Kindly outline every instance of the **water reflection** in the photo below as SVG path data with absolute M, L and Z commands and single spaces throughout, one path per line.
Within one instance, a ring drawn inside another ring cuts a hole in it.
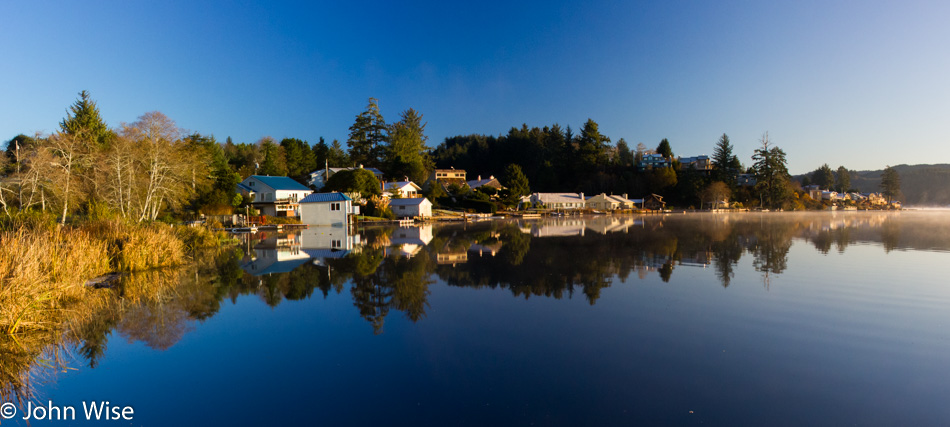
M 669 283 L 677 272 L 687 269 L 709 277 L 708 283 L 728 289 L 740 270 L 740 262 L 745 257 L 766 288 L 789 268 L 791 248 L 797 243 L 813 246 L 820 254 L 845 253 L 851 245 L 878 246 L 885 253 L 896 250 L 950 251 L 950 224 L 943 213 L 903 212 L 899 213 L 871 213 L 607 216 L 424 225 L 407 227 L 368 227 L 358 231 L 332 227 L 316 227 L 294 233 L 262 233 L 246 236 L 239 248 L 208 256 L 202 262 L 188 268 L 131 274 L 116 289 L 103 289 L 95 299 L 85 304 L 62 337 L 20 337 L 20 342 L 0 341 L 0 377 L 3 399 L 25 394 L 38 361 L 58 360 L 62 352 L 78 354 L 90 366 L 95 368 L 106 352 L 109 340 L 117 336 L 162 351 L 175 345 L 202 320 L 216 315 L 225 299 L 235 302 L 240 295 L 255 296 L 269 306 L 312 297 L 316 290 L 324 297 L 340 294 L 352 300 L 353 312 L 365 320 L 374 334 L 384 333 L 386 317 L 395 312 L 414 323 L 426 318 L 432 286 L 440 282 L 453 287 L 506 291 L 519 298 L 582 298 L 592 306 L 605 296 L 606 289 L 636 280 Z

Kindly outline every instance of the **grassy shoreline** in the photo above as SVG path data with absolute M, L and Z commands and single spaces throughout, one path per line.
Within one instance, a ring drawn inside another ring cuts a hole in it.
M 220 246 L 225 236 L 204 228 L 175 226 L 158 223 L 144 225 L 130 224 L 115 220 L 90 222 L 75 226 L 58 227 L 22 226 L 13 230 L 0 232 L 0 332 L 11 335 L 29 331 L 59 329 L 56 312 L 68 307 L 92 290 L 83 284 L 90 279 L 112 272 L 130 272 L 185 265 L 195 250 Z

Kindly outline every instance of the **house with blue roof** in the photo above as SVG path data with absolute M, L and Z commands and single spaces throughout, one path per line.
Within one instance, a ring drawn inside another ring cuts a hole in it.
M 255 208 L 260 210 L 261 214 L 277 217 L 300 217 L 299 202 L 313 191 L 309 188 L 288 177 L 252 175 L 238 184 L 238 190 L 245 198 L 250 200 L 250 204 Z
M 359 215 L 359 206 L 354 206 L 352 199 L 345 194 L 337 192 L 331 192 L 329 193 L 314 193 L 309 195 L 300 201 L 301 221 L 303 224 L 314 225 L 347 225 L 350 215 Z

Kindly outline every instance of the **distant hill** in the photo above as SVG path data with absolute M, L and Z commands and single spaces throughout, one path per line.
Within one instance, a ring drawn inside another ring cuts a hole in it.
M 950 206 L 950 164 L 935 164 L 933 165 L 900 165 L 894 166 L 900 176 L 904 204 L 912 206 Z M 880 192 L 880 178 L 883 170 L 875 170 L 873 171 L 852 171 L 851 186 L 863 193 Z M 792 178 L 799 180 L 806 175 L 799 175 Z

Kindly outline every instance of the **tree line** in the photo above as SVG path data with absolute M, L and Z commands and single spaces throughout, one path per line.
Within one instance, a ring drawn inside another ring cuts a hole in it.
M 504 135 L 473 135 L 449 137 L 430 150 L 422 113 L 410 108 L 402 112 L 395 123 L 385 122 L 376 99 L 370 98 L 365 110 L 356 115 L 344 145 L 338 140 L 327 143 L 322 136 L 314 145 L 302 139 L 264 137 L 254 143 L 236 143 L 229 137 L 221 144 L 212 136 L 185 132 L 161 112 L 146 112 L 135 121 L 111 130 L 101 118 L 98 107 L 86 91 L 82 91 L 53 135 L 17 136 L 10 140 L 0 162 L 0 207 L 5 214 L 28 211 L 56 212 L 60 224 L 73 212 L 88 216 L 113 215 L 135 221 L 152 221 L 173 212 L 177 215 L 229 213 L 244 202 L 235 190 L 236 184 L 252 174 L 290 177 L 306 185 L 312 172 L 325 167 L 378 167 L 390 181 L 407 179 L 422 184 L 435 167 L 465 169 L 470 176 L 498 174 L 509 190 L 503 194 L 483 193 L 462 188 L 447 196 L 438 185 L 426 193 L 432 200 L 467 199 L 482 202 L 496 196 L 511 206 L 529 192 L 570 192 L 627 194 L 634 198 L 654 194 L 663 195 L 668 203 L 684 207 L 704 207 L 715 201 L 732 200 L 751 206 L 791 209 L 807 208 L 800 185 L 788 174 L 785 152 L 764 134 L 748 168 L 743 166 L 725 133 L 714 142 L 711 171 L 680 167 L 671 142 L 663 138 L 653 150 L 641 142 L 632 148 L 622 137 L 615 143 L 589 118 L 576 135 L 570 126 L 513 127 Z M 805 179 L 840 190 L 850 186 L 847 169 L 840 167 L 836 175 L 825 165 Z M 888 172 L 885 191 L 890 198 L 899 197 L 899 179 Z M 665 161 L 663 167 L 643 167 L 646 158 Z M 740 185 L 738 178 L 742 173 L 754 178 L 746 185 Z

